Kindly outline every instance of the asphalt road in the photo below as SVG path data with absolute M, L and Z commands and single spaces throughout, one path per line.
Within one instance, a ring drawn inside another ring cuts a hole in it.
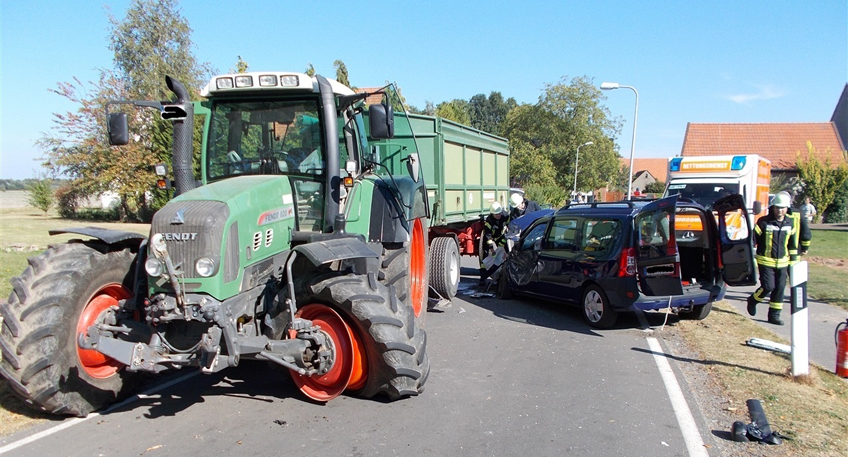
M 584 324 L 578 310 L 527 300 L 502 300 L 464 296 L 428 315 L 426 325 L 432 372 L 423 395 L 390 403 L 343 396 L 323 405 L 304 400 L 287 376 L 263 363 L 245 362 L 239 367 L 212 376 L 200 375 L 102 415 L 82 421 L 65 420 L 14 435 L 1 441 L 0 447 L 62 424 L 68 427 L 7 452 L 14 456 L 130 456 L 199 455 L 213 452 L 218 455 L 320 455 L 324 456 L 373 455 L 583 455 L 672 456 L 691 455 L 652 351 L 636 317 L 623 317 L 613 330 L 594 331 Z M 716 439 L 695 410 L 698 433 L 706 443 Z M 693 389 L 680 380 L 685 399 Z M 476 283 L 476 277 L 463 277 L 463 285 Z

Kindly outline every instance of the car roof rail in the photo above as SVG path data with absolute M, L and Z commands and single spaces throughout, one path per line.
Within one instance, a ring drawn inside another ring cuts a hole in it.
M 606 202 L 594 202 L 568 203 L 564 206 L 560 208 L 557 212 L 566 210 L 581 209 L 613 208 L 631 209 L 631 210 L 637 207 L 637 203 L 635 201 L 622 200 L 624 201 Z M 643 204 L 648 201 L 640 200 L 638 203 Z

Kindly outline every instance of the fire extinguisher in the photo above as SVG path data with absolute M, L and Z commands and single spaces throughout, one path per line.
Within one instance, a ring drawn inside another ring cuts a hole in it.
M 836 351 L 836 374 L 839 376 L 848 378 L 848 320 L 837 325 L 835 333 L 835 340 L 837 348 Z

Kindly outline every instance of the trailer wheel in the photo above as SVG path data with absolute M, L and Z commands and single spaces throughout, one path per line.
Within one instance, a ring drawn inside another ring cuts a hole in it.
M 319 280 L 309 287 L 313 301 L 323 303 L 337 310 L 351 330 L 352 339 L 351 358 L 353 366 L 348 389 L 358 395 L 369 398 L 382 393 L 392 400 L 415 395 L 422 392 L 430 370 L 429 360 L 426 351 L 426 332 L 417 325 L 411 307 L 406 306 L 372 275 L 365 276 L 349 274 L 344 276 L 334 276 Z
M 598 286 L 593 284 L 586 289 L 583 295 L 582 305 L 584 317 L 591 327 L 603 329 L 611 327 L 615 322 L 617 318 L 617 312 L 611 308 L 609 300 L 603 291 Z
M 455 240 L 450 237 L 438 237 L 433 240 L 430 247 L 431 251 L 430 258 L 430 277 L 433 288 L 443 297 L 449 299 L 453 298 L 456 294 L 460 280 L 460 258 L 458 246 Z
M 131 296 L 131 272 L 135 255 L 129 249 L 111 250 L 105 245 L 97 243 L 71 243 L 52 246 L 44 253 L 29 259 L 29 266 L 21 276 L 12 279 L 13 289 L 8 302 L 0 305 L 3 321 L 0 342 L 3 357 L 0 363 L 0 372 L 8 381 L 13 391 L 32 407 L 56 414 L 83 416 L 115 401 L 134 385 L 139 375 L 121 369 L 122 365 L 96 351 L 78 348 L 78 334 L 102 318 L 110 307 Z
M 691 312 L 680 313 L 680 317 L 683 319 L 696 320 L 702 320 L 706 318 L 710 313 L 712 308 L 712 302 L 709 302 L 703 305 L 694 306 Z
M 423 327 L 427 308 L 428 273 L 427 262 L 427 233 L 424 227 L 423 217 L 412 221 L 412 225 L 409 243 L 384 243 L 380 267 L 380 280 L 389 288 L 394 287 L 399 299 L 413 308 L 415 317 L 419 320 L 419 325 Z

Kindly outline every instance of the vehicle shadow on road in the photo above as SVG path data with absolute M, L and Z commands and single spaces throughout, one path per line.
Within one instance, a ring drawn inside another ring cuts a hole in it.
M 246 360 L 237 367 L 228 369 L 219 373 L 208 375 L 199 374 L 185 381 L 151 395 L 142 395 L 138 398 L 123 405 L 108 410 L 102 414 L 111 414 L 132 411 L 146 410 L 142 416 L 149 419 L 154 419 L 159 417 L 174 416 L 196 404 L 203 403 L 208 399 L 222 396 L 253 400 L 268 403 L 294 397 L 307 401 L 300 393 L 288 375 L 262 361 Z
M 533 298 L 517 296 L 511 299 L 500 299 L 491 291 L 497 287 L 493 284 L 484 296 L 475 296 L 479 290 L 472 285 L 473 281 L 467 284 L 463 283 L 458 296 L 469 303 L 486 310 L 500 318 L 512 321 L 559 330 L 594 336 L 603 337 L 606 332 L 625 330 L 643 329 L 653 326 L 660 326 L 663 322 L 663 316 L 657 313 L 642 313 L 646 318 L 641 318 L 633 313 L 621 313 L 615 325 L 607 329 L 595 329 L 589 326 L 583 318 L 582 313 L 579 307 L 566 305 Z M 667 325 L 673 325 L 679 320 L 675 315 L 668 319 Z

